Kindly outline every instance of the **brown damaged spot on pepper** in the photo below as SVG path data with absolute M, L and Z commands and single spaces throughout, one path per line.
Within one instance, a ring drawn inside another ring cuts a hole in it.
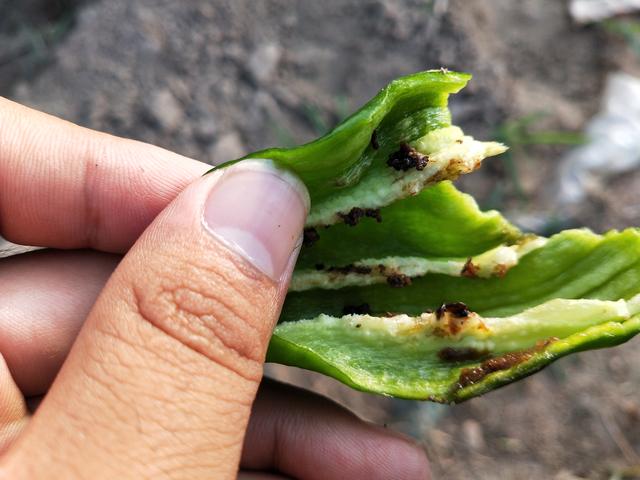
M 468 317 L 471 313 L 465 303 L 459 302 L 453 302 L 455 303 L 442 304 L 436 311 L 436 317 L 439 321 L 447 312 L 458 318 L 464 318 Z
M 424 169 L 429 161 L 429 157 L 419 152 L 407 143 L 402 143 L 399 149 L 391 154 L 387 161 L 387 165 L 398 171 L 406 171 L 412 168 L 420 171 Z
M 371 309 L 369 303 L 364 303 L 359 305 L 347 305 L 343 307 L 342 312 L 343 315 L 350 315 L 354 314 L 359 315 L 371 314 Z M 357 326 L 356 324 L 356 328 L 360 328 Z
M 482 380 L 488 375 L 492 373 L 509 369 L 530 359 L 537 353 L 543 350 L 552 343 L 559 339 L 556 337 L 552 337 L 545 340 L 540 341 L 532 348 L 514 352 L 509 352 L 499 356 L 488 359 L 481 363 L 480 366 L 462 369 L 457 384 L 458 388 L 463 388 L 474 384 Z
M 359 274 L 369 274 L 373 271 L 372 267 L 360 265 L 351 264 L 341 267 L 330 267 L 326 270 L 331 273 L 348 274 L 354 273 Z
M 496 264 L 493 270 L 493 274 L 498 277 L 504 277 L 508 271 L 510 269 L 504 264 Z
M 478 276 L 479 271 L 479 267 L 472 262 L 472 258 L 470 256 L 464 265 L 461 271 L 461 276 L 469 278 L 477 278 Z
M 310 247 L 318 241 L 320 237 L 316 229 L 312 227 L 304 228 L 303 235 L 303 246 Z
M 338 213 L 339 217 L 344 221 L 344 223 L 350 226 L 356 226 L 363 217 L 367 217 L 375 219 L 377 223 L 381 223 L 382 219 L 380 209 L 372 209 L 366 208 L 354 207 L 347 214 L 342 213 Z
M 400 288 L 405 287 L 411 285 L 411 278 L 407 275 L 396 273 L 387 276 L 386 280 L 388 285 L 395 288 Z
M 446 167 L 437 172 L 434 176 L 429 179 L 429 184 L 433 184 L 445 180 L 456 180 L 462 173 L 469 173 L 477 169 L 481 164 L 481 162 L 477 162 L 469 169 L 463 159 L 455 158 L 450 160 Z
M 371 146 L 374 150 L 378 150 L 379 148 L 379 144 L 377 135 L 377 131 L 375 128 L 372 133 L 370 142 Z
M 453 347 L 445 347 L 438 352 L 438 357 L 442 360 L 448 362 L 458 362 L 476 360 L 486 357 L 490 352 L 486 350 L 482 350 L 470 347 L 457 348 Z
M 464 303 L 460 302 L 443 304 L 435 312 L 436 319 L 439 323 L 433 332 L 434 335 L 442 337 L 449 337 L 458 335 L 463 329 L 468 320 L 473 314 Z M 481 322 L 479 322 L 477 328 L 480 329 L 486 329 L 486 326 Z

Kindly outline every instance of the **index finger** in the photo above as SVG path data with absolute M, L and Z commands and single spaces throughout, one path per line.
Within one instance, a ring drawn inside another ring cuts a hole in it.
M 58 248 L 90 248 L 110 252 L 125 252 L 153 219 L 183 188 L 210 168 L 205 164 L 145 143 L 116 137 L 87 129 L 20 105 L 0 97 L 0 235 L 15 243 Z

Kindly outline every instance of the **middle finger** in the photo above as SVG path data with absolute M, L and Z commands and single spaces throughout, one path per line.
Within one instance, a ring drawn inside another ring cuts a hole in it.
M 119 261 L 120 256 L 90 251 L 64 251 L 46 250 L 0 259 L 0 349 L 15 381 L 25 396 L 33 396 L 45 393 L 66 357 L 79 330 L 101 289 Z

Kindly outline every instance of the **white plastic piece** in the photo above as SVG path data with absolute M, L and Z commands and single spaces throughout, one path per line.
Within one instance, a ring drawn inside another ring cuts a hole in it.
M 39 249 L 41 247 L 33 247 L 18 245 L 11 243 L 0 237 L 0 258 L 3 258 L 15 255 L 20 254 Z
M 629 13 L 640 9 L 640 0 L 572 0 L 569 6 L 569 10 L 570 14 L 574 20 L 580 23 L 587 23 L 599 21 L 618 15 Z
M 559 175 L 558 203 L 563 206 L 575 205 L 582 201 L 589 192 L 601 186 L 602 181 L 608 177 L 633 170 L 640 165 L 640 79 L 625 73 L 617 72 L 608 76 L 600 112 L 590 121 L 586 128 L 587 143 L 572 150 L 560 160 Z

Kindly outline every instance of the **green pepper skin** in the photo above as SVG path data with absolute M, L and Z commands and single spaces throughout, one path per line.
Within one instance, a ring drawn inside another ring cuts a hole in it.
M 622 232 L 613 231 L 601 236 L 586 230 L 567 230 L 550 238 L 545 246 L 526 255 L 504 277 L 484 278 L 468 278 L 434 274 L 412 279 L 412 284 L 402 288 L 392 288 L 384 284 L 329 290 L 317 289 L 288 293 L 281 316 L 281 321 L 292 321 L 305 318 L 313 318 L 320 314 L 340 315 L 346 305 L 369 304 L 373 313 L 396 312 L 417 315 L 428 309 L 435 309 L 443 303 L 463 302 L 472 310 L 484 316 L 508 316 L 555 298 L 593 298 L 605 300 L 628 299 L 640 292 L 640 234 L 638 229 L 629 229 Z
M 252 153 L 240 159 L 255 158 L 272 160 L 279 166 L 297 174 L 307 186 L 313 204 L 330 196 L 340 190 L 356 184 L 366 169 L 375 162 L 384 164 L 389 154 L 396 149 L 400 142 L 410 142 L 419 138 L 429 131 L 451 125 L 447 103 L 449 94 L 456 93 L 464 87 L 472 76 L 468 74 L 436 70 L 409 75 L 392 81 L 364 106 L 323 137 L 306 144 L 290 148 L 270 148 Z M 372 143 L 374 129 L 377 137 L 377 150 Z M 235 160 L 212 169 L 212 171 L 236 162 Z
M 326 229 L 318 230 L 319 240 L 301 251 L 296 268 L 312 268 L 316 265 L 344 266 L 366 258 L 382 258 L 390 256 L 420 257 L 429 258 L 468 257 L 480 254 L 502 244 L 511 244 L 522 238 L 522 233 L 496 211 L 482 212 L 472 197 L 460 192 L 448 181 L 443 181 L 422 191 L 418 195 L 400 200 L 380 210 L 381 223 L 371 218 L 364 218 L 354 227 L 344 224 L 338 224 Z
M 630 229 L 620 232 L 613 231 L 601 236 L 586 230 L 569 230 L 551 237 L 544 246 L 527 254 L 502 278 L 469 278 L 432 274 L 412 279 L 412 284 L 403 288 L 393 288 L 384 284 L 328 290 L 318 289 L 289 293 L 280 320 L 297 326 L 299 319 L 312 319 L 322 315 L 341 317 L 346 306 L 367 304 L 374 315 L 392 311 L 416 316 L 427 310 L 435 310 L 444 303 L 464 302 L 470 310 L 486 317 L 508 317 L 557 298 L 572 299 L 593 299 L 606 301 L 627 300 L 640 294 L 640 229 Z M 631 318 L 604 322 L 563 337 L 527 355 L 526 359 L 499 371 L 491 372 L 472 384 L 460 386 L 461 370 L 481 367 L 482 360 L 451 362 L 439 360 L 428 343 L 439 339 L 424 337 L 424 346 L 413 347 L 400 337 L 379 343 L 359 330 L 349 330 L 339 339 L 325 326 L 319 325 L 316 338 L 311 327 L 300 333 L 286 329 L 280 334 L 277 327 L 266 360 L 302 367 L 329 375 L 357 389 L 396 397 L 444 402 L 458 402 L 484 393 L 534 373 L 557 359 L 574 352 L 617 345 L 640 333 L 640 317 L 636 315 Z M 529 347 L 548 338 L 550 333 L 534 323 L 521 334 L 530 336 Z M 557 332 L 566 332 L 572 321 L 572 311 L 566 310 L 557 324 Z M 496 341 L 492 355 L 520 352 L 506 347 Z M 459 343 L 453 341 L 446 346 L 457 347 Z
M 466 361 L 446 364 L 431 356 L 425 356 L 420 363 L 400 351 L 397 358 L 387 355 L 386 359 L 371 358 L 372 364 L 385 360 L 390 363 L 385 368 L 406 380 L 411 376 L 423 375 L 423 380 L 415 382 L 391 382 L 382 370 L 374 372 L 370 369 L 366 379 L 350 377 L 348 370 L 336 367 L 331 359 L 326 357 L 306 344 L 292 342 L 277 333 L 272 338 L 266 360 L 319 372 L 334 378 L 357 390 L 388 396 L 413 400 L 426 400 L 441 403 L 458 403 L 486 393 L 524 378 L 539 371 L 553 362 L 567 355 L 588 350 L 611 347 L 622 344 L 632 338 L 640 332 L 640 314 L 622 322 L 613 321 L 591 327 L 562 339 L 557 340 L 538 350 L 525 360 L 505 369 L 489 373 L 476 382 L 466 386 L 460 386 L 460 379 L 464 369 L 479 368 L 482 362 L 478 361 Z M 424 368 L 425 372 L 420 372 L 420 368 Z M 405 372 L 408 367 L 411 371 Z

